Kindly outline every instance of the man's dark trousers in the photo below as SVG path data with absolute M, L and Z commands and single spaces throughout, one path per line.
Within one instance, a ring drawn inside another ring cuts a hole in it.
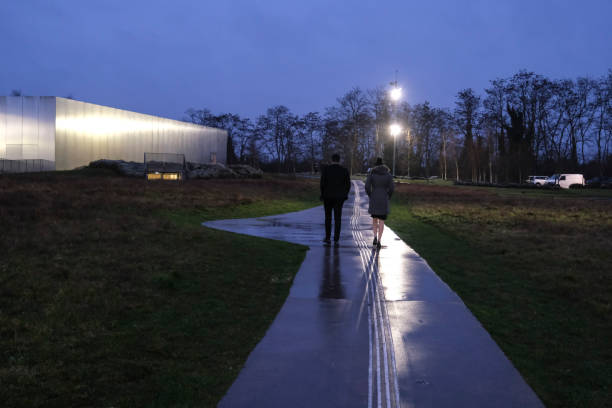
M 334 224 L 334 241 L 338 241 L 340 237 L 342 210 L 344 199 L 324 199 L 325 221 L 325 236 L 328 240 L 331 236 L 331 226 L 332 212 L 333 210 Z

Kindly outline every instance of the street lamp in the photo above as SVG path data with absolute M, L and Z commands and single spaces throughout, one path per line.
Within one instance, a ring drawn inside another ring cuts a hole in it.
M 389 92 L 389 96 L 392 102 L 393 107 L 392 116 L 397 118 L 397 105 L 400 100 L 402 96 L 402 88 L 398 86 L 397 79 L 397 70 L 396 75 L 395 81 L 390 83 L 391 87 Z M 395 177 L 395 160 L 396 142 L 397 136 L 399 136 L 402 131 L 401 127 L 398 123 L 394 123 L 390 125 L 390 133 L 393 138 L 393 177 Z
M 395 84 L 394 88 L 391 89 L 390 94 L 390 98 L 395 102 L 399 101 L 402 95 L 402 88 L 399 87 Z
M 406 131 L 407 141 L 408 146 L 407 163 L 407 170 L 406 175 L 409 180 L 410 177 L 410 158 L 411 150 L 412 150 L 410 146 L 411 141 L 410 139 L 411 137 L 410 130 L 409 127 Z
M 395 137 L 399 135 L 401 133 L 402 129 L 401 125 L 395 123 L 390 125 L 390 129 L 389 129 L 392 136 Z
M 396 142 L 397 136 L 399 136 L 400 135 L 402 131 L 402 127 L 398 124 L 396 123 L 392 123 L 389 128 L 391 136 L 393 136 L 393 142 L 394 140 L 393 147 L 393 175 L 395 178 L 395 160 Z

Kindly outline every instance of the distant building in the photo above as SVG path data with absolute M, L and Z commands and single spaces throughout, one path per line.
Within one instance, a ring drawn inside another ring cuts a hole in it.
M 83 166 L 94 160 L 107 159 L 143 162 L 144 153 L 184 153 L 186 161 L 201 163 L 226 163 L 227 132 L 223 130 L 104 106 L 59 97 L 37 96 L 0 96 L 0 172 L 12 167 L 16 169 L 31 166 L 24 171 L 49 170 L 68 170 Z

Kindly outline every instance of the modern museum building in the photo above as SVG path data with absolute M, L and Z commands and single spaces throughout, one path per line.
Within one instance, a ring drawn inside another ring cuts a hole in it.
M 185 161 L 197 163 L 226 163 L 227 131 L 145 114 L 58 97 L 44 96 L 0 96 L 0 171 L 17 171 L 68 170 L 87 165 L 92 161 L 103 159 L 143 162 L 145 153 L 183 154 Z

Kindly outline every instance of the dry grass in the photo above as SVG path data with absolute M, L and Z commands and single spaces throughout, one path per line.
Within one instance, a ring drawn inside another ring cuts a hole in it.
M 580 197 L 559 199 L 554 196 L 529 197 L 497 195 L 495 191 L 482 191 L 458 188 L 401 186 L 399 192 L 411 197 L 412 211 L 415 216 L 424 221 L 441 227 L 488 253 L 501 256 L 523 270 L 531 279 L 548 281 L 553 273 L 560 291 L 571 299 L 589 305 L 594 312 L 605 315 L 611 313 L 612 287 L 612 201 L 584 199 Z M 592 290 L 595 286 L 609 291 Z
M 596 193 L 550 192 L 509 193 L 505 190 L 474 188 L 415 185 L 400 185 L 397 190 L 390 226 L 394 228 L 430 262 L 434 268 L 460 295 L 497 341 L 548 406 L 607 407 L 612 378 L 612 283 L 612 202 L 604 191 L 599 198 Z

